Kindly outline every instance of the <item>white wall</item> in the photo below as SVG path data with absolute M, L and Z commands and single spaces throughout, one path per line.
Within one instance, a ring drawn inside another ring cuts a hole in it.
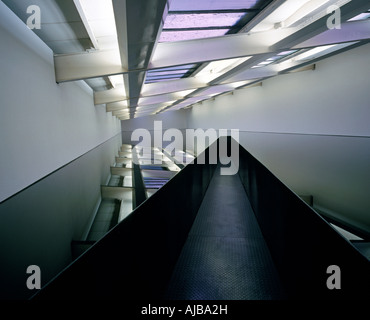
M 193 108 L 190 113 L 189 127 L 202 127 L 205 123 L 208 127 L 221 128 L 237 128 L 248 131 L 269 132 L 280 132 L 318 134 L 335 134 L 361 136 L 370 136 L 369 115 L 370 110 L 369 95 L 369 84 L 370 44 L 363 46 L 319 62 L 315 71 L 309 71 L 280 76 L 264 81 L 262 87 L 257 87 L 236 91 L 234 95 L 225 96 Z
M 132 132 L 136 129 L 145 129 L 149 131 L 152 139 L 151 143 L 153 144 L 154 133 L 160 135 L 164 133 L 166 129 L 175 128 L 183 131 L 187 127 L 187 123 L 186 112 L 182 110 L 178 111 L 170 111 L 155 115 L 136 118 L 135 119 L 127 120 L 122 121 L 122 142 L 130 144 L 135 144 L 138 142 L 131 142 L 131 136 Z M 158 131 L 154 132 L 154 121 L 161 121 L 162 132 Z
M 92 221 L 101 196 L 101 185 L 105 185 L 110 174 L 110 166 L 114 164 L 115 157 L 120 149 L 122 143 L 120 133 L 114 137 L 58 170 L 0 204 L 0 299 L 25 299 L 36 292 L 28 290 L 25 284 L 27 277 L 26 273 L 27 266 L 35 264 L 41 268 L 41 281 L 42 287 L 72 261 L 71 240 L 84 240 Z
M 366 230 L 370 230 L 370 198 L 367 193 L 370 188 L 370 92 L 369 88 L 370 45 L 368 44 L 326 59 L 318 63 L 315 71 L 308 71 L 280 76 L 264 81 L 262 87 L 249 88 L 236 91 L 233 95 L 223 96 L 196 106 L 188 111 L 187 124 L 189 128 L 240 129 L 240 143 L 293 190 L 300 194 L 310 194 L 314 196 L 314 203 L 317 208 Z
M 56 84 L 53 61 L 53 52 L 0 1 L 0 77 L 1 81 L 0 90 L 1 107 L 0 112 L 0 148 L 1 152 L 0 181 L 0 202 L 81 155 L 120 132 L 120 121 L 106 112 L 103 106 L 94 107 L 92 90 L 83 82 Z
M 0 154 L 0 299 L 28 298 L 33 292 L 26 288 L 26 266 L 33 264 L 40 266 L 42 286 L 71 261 L 71 240 L 81 240 L 88 226 L 100 197 L 100 187 L 108 178 L 111 166 L 122 142 L 120 121 L 105 111 L 104 106 L 94 106 L 92 90 L 83 82 L 56 84 L 53 61 L 53 52 L 0 1 Z
M 182 129 L 186 127 L 187 124 L 185 115 L 186 115 L 185 111 L 178 111 L 180 112 L 170 111 L 154 115 L 136 118 L 129 120 L 122 120 L 122 131 L 130 132 L 138 128 L 144 128 L 148 130 L 154 130 L 154 121 L 162 121 L 163 125 L 163 129 L 174 128 Z

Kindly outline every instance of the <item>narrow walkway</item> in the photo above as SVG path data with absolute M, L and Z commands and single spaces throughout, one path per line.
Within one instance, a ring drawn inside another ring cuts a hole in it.
M 257 222 L 242 184 L 238 175 L 230 176 L 221 176 L 218 167 L 209 186 L 174 271 L 165 297 L 166 299 L 187 300 L 259 300 L 284 299 L 281 283 L 268 249 Z

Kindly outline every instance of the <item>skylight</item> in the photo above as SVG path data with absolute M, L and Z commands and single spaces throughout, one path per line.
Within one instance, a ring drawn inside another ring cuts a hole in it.
M 187 11 L 191 10 L 206 11 L 211 9 L 214 10 L 234 10 L 247 9 L 245 8 L 252 9 L 259 9 L 265 1 L 257 0 L 227 0 L 229 1 L 221 0 L 172 0 L 170 10 L 175 11 Z
M 194 71 L 197 66 L 196 64 L 189 64 L 191 65 L 187 65 L 165 68 L 157 69 L 148 71 L 146 76 L 146 80 L 145 83 L 150 83 L 163 81 L 174 80 L 182 78 L 188 75 Z
M 346 42 L 348 43 L 343 43 L 339 44 L 322 46 L 311 49 L 301 54 L 294 57 L 294 60 L 299 62 L 304 61 L 315 59 L 319 57 L 323 56 L 341 49 L 355 44 L 358 42 Z
M 180 32 L 178 31 L 169 31 L 163 30 L 161 34 L 161 36 L 159 42 L 170 42 L 188 40 L 205 38 L 225 35 L 226 33 L 229 29 L 215 29 L 213 30 L 185 30 Z
M 237 32 L 249 21 L 265 6 L 272 1 L 260 0 L 246 0 L 234 0 L 230 1 L 218 0 L 199 0 L 195 1 L 173 0 L 170 5 L 169 11 L 164 24 L 159 42 L 169 42 L 196 39 L 214 37 Z
M 163 28 L 164 30 L 173 29 L 178 30 L 192 28 L 208 28 L 215 27 L 223 29 L 224 28 L 228 29 L 238 22 L 238 20 L 246 13 L 242 12 L 236 12 L 234 13 L 211 13 L 177 14 L 169 14 L 166 20 Z
M 289 56 L 298 51 L 299 50 L 291 50 L 287 51 L 283 51 L 274 56 L 271 57 L 255 65 L 250 68 L 258 68 L 263 67 L 270 64 L 274 63 L 283 59 Z

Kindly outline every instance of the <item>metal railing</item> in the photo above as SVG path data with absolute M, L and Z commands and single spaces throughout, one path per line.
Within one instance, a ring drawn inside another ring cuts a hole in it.
M 152 196 L 141 204 L 128 216 L 50 282 L 33 297 L 37 299 L 156 299 L 161 299 L 168 285 L 171 275 L 216 167 L 216 164 L 209 164 L 209 148 L 204 151 L 205 159 L 204 164 L 192 164 L 188 165 Z M 265 167 L 243 148 L 239 145 L 239 175 L 251 204 L 289 299 L 368 299 L 370 286 L 370 268 L 369 261 L 348 241 L 343 237 L 324 219 L 278 179 Z M 340 269 L 338 288 L 331 287 L 333 265 Z M 238 143 L 227 136 L 229 153 L 231 144 Z
M 239 145 L 239 174 L 265 239 L 269 247 L 272 256 L 290 298 L 295 299 L 370 299 L 370 263 L 350 242 L 341 235 L 325 220 L 248 152 Z M 330 266 L 337 266 L 341 272 L 337 274 L 337 285 L 340 289 L 331 288 L 331 270 Z M 232 143 L 237 143 L 234 139 Z
M 206 159 L 205 164 L 192 164 L 188 165 L 147 200 L 142 202 L 132 213 L 123 220 L 67 267 L 36 294 L 32 299 L 157 299 L 163 296 L 173 269 L 187 237 L 207 188 L 217 165 L 208 164 L 208 148 L 204 152 Z

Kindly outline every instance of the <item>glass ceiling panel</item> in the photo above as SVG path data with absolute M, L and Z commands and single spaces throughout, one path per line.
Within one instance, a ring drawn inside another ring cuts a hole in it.
M 153 71 L 159 71 L 174 70 L 189 69 L 194 68 L 198 65 L 194 64 L 189 64 L 187 65 L 183 65 L 171 67 L 162 68 L 158 69 L 153 69 Z
M 188 71 L 186 68 L 185 70 L 181 70 L 165 71 L 148 71 L 147 76 L 155 76 L 172 75 L 174 74 L 179 75 L 183 75 Z
M 192 11 L 197 10 L 201 11 L 210 10 L 228 10 L 251 9 L 256 9 L 260 8 L 262 4 L 267 1 L 261 0 L 172 0 L 170 7 L 170 11 Z
M 165 68 L 156 69 L 148 71 L 147 74 L 145 83 L 151 83 L 160 81 L 171 80 L 179 79 L 186 76 L 193 71 L 194 71 L 197 66 L 196 64 L 189 64 L 187 65 L 177 66 Z
M 166 81 L 181 79 L 181 76 L 177 76 L 173 77 L 162 77 L 158 78 L 160 77 L 148 78 L 146 81 L 146 83 L 155 81 L 155 82 L 163 80 L 168 80 Z
M 264 61 L 261 62 L 256 65 L 251 67 L 252 68 L 258 68 L 266 66 L 273 63 L 279 63 L 280 60 L 284 59 L 289 56 L 298 51 L 299 50 L 291 50 L 289 51 L 285 51 L 281 52 L 276 55 L 269 58 Z
M 180 78 L 184 75 L 170 75 L 168 76 L 147 76 L 147 79 L 150 80 L 165 79 Z
M 204 30 L 182 31 L 162 31 L 159 41 L 160 42 L 165 42 L 178 41 L 196 39 L 197 39 L 220 36 L 224 35 L 230 30 L 228 29 L 218 29 L 214 30 Z
M 222 27 L 230 27 L 237 23 L 240 19 L 245 13 L 243 12 L 235 12 L 233 13 L 213 13 L 191 14 L 169 14 L 166 19 L 163 29 L 195 28 Z
M 170 42 L 206 38 L 220 36 L 228 34 L 236 33 L 262 9 L 272 0 L 178 0 L 173 0 L 170 5 L 169 12 L 164 23 L 159 42 Z

